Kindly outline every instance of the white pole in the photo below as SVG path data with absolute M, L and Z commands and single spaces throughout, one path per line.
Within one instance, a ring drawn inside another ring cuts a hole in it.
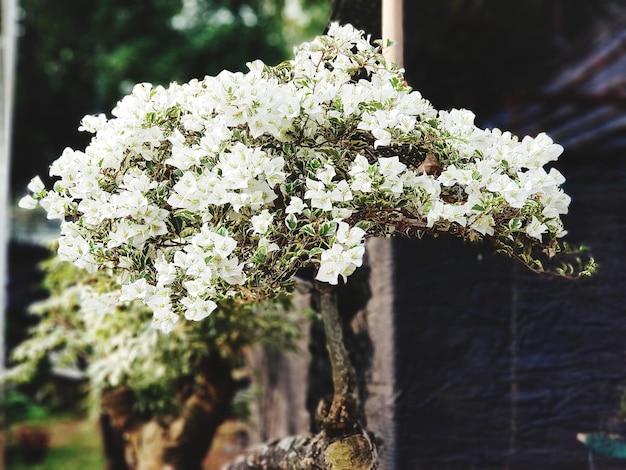
M 394 41 L 394 45 L 386 50 L 385 56 L 388 61 L 395 62 L 400 67 L 404 67 L 403 48 L 403 13 L 402 0 L 382 0 L 382 37 L 385 42 L 389 39 Z
M 17 9 L 16 0 L 2 0 L 2 18 L 0 42 L 0 346 L 0 374 L 4 372 L 5 354 L 5 321 L 7 297 L 7 258 L 9 226 L 10 222 L 9 211 L 9 176 L 12 126 L 13 97 L 16 56 L 16 15 Z M 0 452 L 4 453 L 4 445 L 0 442 Z M 4 393 L 0 387 L 0 397 Z M 3 468 L 1 461 L 0 468 Z

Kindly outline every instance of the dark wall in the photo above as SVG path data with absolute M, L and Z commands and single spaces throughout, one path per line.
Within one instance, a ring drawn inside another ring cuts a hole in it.
M 602 154 L 594 147 L 565 153 L 556 165 L 567 178 L 566 191 L 574 198 L 565 222 L 569 242 L 588 245 L 601 267 L 594 279 L 567 281 L 537 276 L 511 261 L 491 253 L 491 248 L 442 237 L 418 241 L 394 240 L 396 335 L 396 468 L 400 470 L 585 470 L 590 468 L 588 450 L 575 439 L 578 432 L 621 431 L 620 399 L 626 379 L 626 308 L 623 301 L 626 288 L 626 215 L 626 150 Z M 505 105 L 507 94 L 544 84 L 559 65 L 580 58 L 580 40 L 593 29 L 596 19 L 607 20 L 607 1 L 469 1 L 405 2 L 406 65 L 408 81 L 438 108 L 467 107 L 477 112 L 479 122 Z M 626 462 L 595 457 L 595 469 L 626 468 Z
M 589 468 L 587 449 L 575 439 L 578 432 L 620 431 L 620 396 L 626 380 L 626 308 L 624 304 L 626 247 L 623 242 L 626 231 L 626 181 L 614 181 L 613 174 L 587 179 L 583 161 L 578 161 L 567 189 L 573 200 L 566 222 L 571 242 L 587 244 L 602 267 L 592 279 L 569 281 L 538 276 L 500 256 L 490 254 L 489 246 L 475 246 L 444 237 L 413 242 L 402 240 L 395 241 L 397 379 L 397 468 L 411 470 L 529 469 L 538 470 L 583 470 Z M 593 165 L 611 156 L 597 155 L 586 164 Z M 603 460 L 596 455 L 596 465 Z

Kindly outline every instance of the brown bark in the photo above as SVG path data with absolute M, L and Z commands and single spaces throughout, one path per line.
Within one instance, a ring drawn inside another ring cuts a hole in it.
M 338 437 L 330 437 L 324 432 L 313 435 L 308 434 L 288 437 L 258 446 L 225 467 L 226 470 L 374 470 L 382 468 L 377 453 L 377 447 L 372 437 L 368 433 L 351 434 Z
M 320 308 L 326 335 L 326 344 L 332 369 L 332 375 L 334 391 L 332 401 L 328 407 L 321 407 L 319 419 L 323 430 L 332 435 L 343 435 L 350 432 L 361 431 L 361 417 L 359 412 L 358 397 L 356 389 L 356 374 L 344 342 L 343 326 L 339 315 L 337 303 L 337 288 L 326 284 L 317 283 L 316 287 L 320 294 Z
M 101 413 L 99 421 L 103 446 L 103 451 L 105 458 L 105 470 L 128 470 L 125 455 L 123 433 L 112 425 L 110 417 L 105 413 Z
M 117 457 L 113 454 L 107 456 L 110 470 L 150 470 L 158 468 L 169 468 L 173 470 L 200 470 L 204 459 L 218 426 L 227 418 L 234 393 L 234 382 L 231 376 L 229 365 L 221 358 L 216 356 L 199 363 L 197 382 L 193 390 L 183 396 L 179 413 L 175 416 L 160 417 L 141 415 L 134 410 L 135 399 L 132 390 L 122 387 L 105 392 L 102 397 L 102 408 L 112 423 L 113 432 L 123 433 L 124 443 L 125 467 L 121 464 L 117 467 L 111 466 Z

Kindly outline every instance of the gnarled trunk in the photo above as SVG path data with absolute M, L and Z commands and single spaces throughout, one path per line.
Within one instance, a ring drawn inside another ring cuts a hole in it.
M 372 436 L 366 432 L 356 433 L 349 433 L 339 436 L 330 436 L 323 431 L 317 434 L 307 434 L 288 437 L 258 446 L 239 458 L 231 464 L 227 466 L 225 470 L 374 470 L 382 468 L 377 453 L 377 446 Z
M 105 452 L 107 456 L 107 468 L 111 470 L 149 470 L 165 468 L 173 470 L 200 470 L 204 459 L 218 427 L 228 416 L 235 388 L 229 365 L 220 357 L 214 356 L 201 362 L 198 366 L 198 374 L 195 387 L 181 398 L 180 412 L 175 416 L 148 416 L 138 413 L 134 408 L 135 399 L 133 391 L 125 387 L 121 387 L 107 391 L 102 395 L 102 408 L 110 424 L 107 440 L 105 433 Z M 120 437 L 122 437 L 123 449 L 119 447 Z M 121 459 L 120 450 L 125 455 Z
M 288 437 L 267 443 L 252 449 L 232 463 L 226 466 L 226 470 L 306 470 L 375 470 L 383 468 L 377 452 L 378 446 L 372 434 L 363 429 L 363 418 L 357 388 L 357 377 L 344 342 L 343 324 L 338 312 L 336 288 L 319 282 L 316 286 L 320 297 L 319 306 L 323 320 L 327 347 L 331 364 L 334 391 L 332 401 L 320 403 L 317 417 L 321 431 L 316 434 L 305 434 Z

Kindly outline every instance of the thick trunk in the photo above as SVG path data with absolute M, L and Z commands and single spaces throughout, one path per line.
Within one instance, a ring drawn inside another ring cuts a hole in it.
M 112 426 L 110 436 L 120 432 L 124 438 L 124 458 L 122 464 L 119 457 L 119 448 L 104 445 L 110 470 L 150 470 L 160 468 L 169 468 L 173 470 L 200 470 L 204 459 L 218 426 L 227 418 L 234 393 L 234 384 L 228 365 L 220 357 L 214 357 L 199 364 L 199 372 L 196 386 L 188 396 L 183 398 L 178 416 L 160 417 L 143 416 L 134 411 L 134 395 L 132 391 L 123 387 L 105 392 L 102 397 L 102 407 Z
M 377 452 L 377 447 L 372 437 L 366 433 L 355 434 L 333 437 L 329 436 L 324 432 L 313 435 L 308 434 L 288 437 L 258 446 L 225 467 L 225 470 L 373 470 L 381 468 Z

